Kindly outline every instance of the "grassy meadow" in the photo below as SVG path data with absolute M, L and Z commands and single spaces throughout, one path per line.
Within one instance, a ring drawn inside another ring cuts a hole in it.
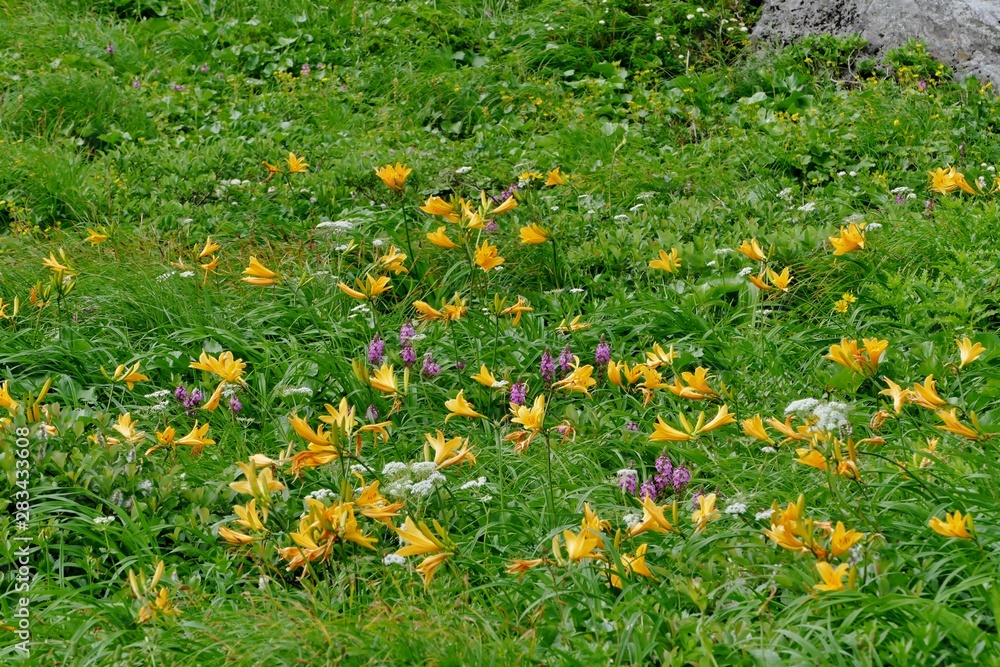
M 780 49 L 750 43 L 758 3 L 609 0 L 418 0 L 311 3 L 303 0 L 12 0 L 0 7 L 0 523 L 0 664 L 53 666 L 354 665 L 1000 665 L 1000 263 L 998 101 L 988 83 L 957 79 L 915 42 L 873 61 L 860 40 L 814 37 Z

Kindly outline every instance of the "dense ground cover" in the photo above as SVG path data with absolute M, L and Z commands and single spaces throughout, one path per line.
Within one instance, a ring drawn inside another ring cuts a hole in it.
M 738 3 L 605 2 L 174 2 L 14 3 L 0 10 L 0 226 L 0 328 L 4 557 L 0 661 L 46 665 L 381 664 L 992 664 L 998 660 L 1000 505 L 996 472 L 998 276 L 996 100 L 988 85 L 955 82 L 915 44 L 875 64 L 852 41 L 821 38 L 761 56 L 745 43 L 756 10 Z M 20 610 L 29 616 L 31 656 L 17 648 Z

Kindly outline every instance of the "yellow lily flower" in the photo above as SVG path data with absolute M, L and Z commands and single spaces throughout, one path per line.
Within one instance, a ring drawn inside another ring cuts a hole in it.
M 434 232 L 430 232 L 426 234 L 426 238 L 435 245 L 444 249 L 451 249 L 459 247 L 459 244 L 450 239 L 445 232 L 446 228 L 445 226 L 441 226 Z
M 302 173 L 306 172 L 309 165 L 309 163 L 305 162 L 303 158 L 298 157 L 293 153 L 289 152 L 286 161 L 289 173 Z
M 767 276 L 766 271 L 762 270 L 757 276 L 748 275 L 748 280 L 759 289 L 762 291 L 769 291 L 775 289 L 771 285 L 767 283 Z
M 96 246 L 110 238 L 111 237 L 107 234 L 99 232 L 89 228 L 87 229 L 88 235 L 84 240 L 91 243 L 92 247 Z
M 735 418 L 728 410 L 728 405 L 722 405 L 717 410 L 717 414 L 706 424 L 695 429 L 694 434 L 699 435 L 736 422 Z M 699 420 L 700 425 L 705 413 L 701 413 Z
M 396 555 L 405 557 L 415 555 L 439 553 L 445 551 L 446 547 L 444 543 L 433 534 L 424 522 L 415 523 L 411 517 L 407 516 L 404 520 L 403 528 L 394 528 L 401 541 L 407 543 L 397 551 Z
M 846 563 L 841 564 L 835 570 L 828 562 L 820 561 L 816 565 L 818 571 L 823 581 L 813 586 L 815 590 L 823 592 L 829 592 L 843 590 L 844 588 L 843 578 L 848 575 L 848 570 L 850 566 Z
M 208 236 L 202 249 L 199 253 L 198 258 L 200 260 L 212 255 L 220 249 L 221 249 L 221 245 L 212 241 L 211 236 Z
M 511 404 L 510 409 L 513 415 L 512 423 L 520 424 L 526 431 L 540 431 L 543 427 L 545 412 L 545 398 L 544 394 L 539 394 L 535 399 L 531 408 L 524 405 L 517 405 Z
M 147 376 L 139 372 L 140 363 L 138 360 L 128 371 L 124 365 L 119 365 L 112 377 L 112 381 L 116 382 L 120 381 L 125 383 L 129 390 L 133 390 L 135 383 L 150 380 Z
M 827 470 L 827 462 L 822 453 L 817 450 L 808 448 L 797 448 L 796 453 L 799 457 L 795 461 L 820 470 Z
M 365 276 L 365 280 L 357 279 L 356 283 L 360 289 L 356 290 L 341 282 L 337 284 L 338 288 L 347 295 L 359 300 L 367 300 L 378 296 L 391 289 L 391 280 L 389 276 L 381 276 L 376 279 L 369 274 Z
M 209 399 L 201 407 L 200 409 L 214 412 L 218 408 L 222 395 L 223 390 L 227 383 L 223 380 L 218 385 Z
M 439 470 L 466 462 L 473 466 L 477 460 L 470 449 L 468 438 L 454 437 L 449 440 L 445 440 L 443 433 L 437 429 L 435 437 L 425 433 L 426 440 L 435 453 L 434 461 Z
M 255 256 L 250 256 L 248 268 L 243 271 L 244 276 L 241 280 L 254 286 L 270 286 L 280 282 L 280 278 L 278 274 L 262 265 Z
M 841 227 L 838 236 L 828 237 L 834 248 L 834 255 L 839 256 L 865 247 L 865 231 L 855 223 L 851 223 L 847 228 Z
M 596 380 L 592 377 L 593 365 L 586 365 L 574 369 L 572 373 L 565 378 L 553 384 L 553 388 L 566 390 L 572 392 L 580 392 L 590 397 L 589 388 L 596 384 Z
M 236 523 L 252 530 L 267 532 L 264 523 L 267 519 L 267 513 L 265 508 L 262 522 L 256 506 L 256 498 L 249 501 L 245 506 L 241 505 L 233 506 L 233 509 L 239 518 Z
M 672 248 L 668 254 L 665 249 L 660 249 L 658 255 L 658 259 L 651 260 L 649 263 L 649 268 L 662 270 L 673 274 L 677 272 L 681 265 L 682 261 L 676 248 Z
M 787 292 L 791 280 L 789 267 L 785 267 L 780 275 L 768 267 L 767 271 L 768 277 L 771 284 L 779 290 Z
M 210 427 L 207 423 L 199 427 L 196 420 L 191 432 L 181 438 L 177 439 L 175 444 L 189 446 L 193 448 L 193 454 L 199 454 L 205 446 L 215 444 L 215 441 L 207 437 L 207 433 Z
M 891 397 L 896 414 L 900 414 L 907 402 L 911 400 L 912 394 L 911 390 L 903 388 L 898 385 L 888 378 L 884 378 L 888 388 L 879 392 L 880 395 L 885 395 Z
M 952 515 L 946 513 L 944 521 L 937 517 L 932 517 L 929 522 L 929 526 L 936 532 L 947 538 L 972 540 L 970 530 L 973 525 L 972 515 L 968 514 L 963 517 L 960 511 L 956 510 Z
M 556 329 L 557 332 L 562 333 L 572 333 L 590 328 L 592 325 L 589 323 L 580 323 L 582 316 L 575 316 L 572 321 L 567 324 L 567 320 L 564 318 Z
M 937 416 L 944 422 L 944 426 L 936 426 L 935 428 L 945 431 L 950 432 L 965 438 L 975 441 L 981 440 L 984 436 L 975 430 L 961 423 L 957 416 L 957 409 L 953 408 L 949 411 L 941 410 L 936 411 Z
M 437 569 L 450 557 L 454 554 L 450 552 L 442 552 L 427 557 L 421 563 L 417 565 L 416 570 L 421 573 L 424 581 L 424 585 L 425 589 L 429 586 Z
M 48 258 L 43 260 L 43 266 L 50 269 L 51 272 L 55 274 L 60 278 L 64 275 L 74 275 L 73 270 L 66 259 L 64 251 L 60 248 L 60 257 L 62 261 L 67 263 L 62 264 L 55 258 L 55 254 L 51 251 Z
M 515 315 L 511 323 L 515 327 L 519 325 L 523 313 L 533 311 L 533 309 L 525 298 L 519 295 L 516 304 L 502 310 L 500 315 L 504 316 Z
M 125 441 L 131 444 L 136 444 L 142 442 L 145 438 L 146 434 L 142 431 L 138 431 L 136 427 L 137 423 L 131 417 L 130 413 L 126 413 L 119 416 L 116 424 L 111 428 L 121 434 Z
M 552 186 L 563 185 L 567 182 L 564 176 L 560 171 L 560 168 L 556 167 L 547 174 L 546 186 Z
M 211 373 L 230 383 L 242 383 L 242 378 L 246 365 L 241 359 L 235 359 L 232 351 L 223 351 L 218 358 L 213 357 L 203 350 L 197 362 L 192 362 L 189 367 Z
M 498 382 L 496 378 L 490 372 L 485 364 L 482 364 L 479 373 L 471 376 L 470 377 L 486 387 L 493 388 Z
M 459 215 L 452 204 L 437 196 L 432 196 L 427 199 L 424 205 L 420 207 L 420 210 L 429 214 L 445 218 L 448 222 L 457 223 L 460 219 Z
M 838 521 L 834 530 L 831 536 L 830 549 L 831 556 L 836 557 L 846 553 L 859 541 L 864 538 L 864 533 L 853 530 L 846 530 L 842 521 Z
M 675 352 L 672 343 L 669 347 L 669 351 L 665 351 L 659 343 L 654 343 L 652 351 L 645 352 L 646 359 L 645 366 L 651 369 L 656 369 L 662 365 L 670 365 L 680 356 Z
M 578 534 L 568 530 L 563 530 L 563 537 L 566 545 L 567 555 L 570 560 L 577 562 L 586 559 L 601 559 L 600 554 L 596 553 L 595 549 L 600 550 L 601 539 L 598 533 L 583 527 Z
M 721 517 L 720 513 L 715 509 L 715 505 L 717 498 L 716 494 L 711 494 L 698 496 L 699 507 L 692 515 L 692 521 L 695 525 L 695 532 L 703 531 L 708 522 Z
M 503 257 L 499 256 L 497 247 L 490 244 L 488 241 L 484 240 L 481 245 L 476 248 L 475 255 L 475 264 L 480 267 L 483 271 L 488 271 L 503 264 L 505 260 Z
M 379 168 L 375 167 L 375 172 L 388 188 L 394 191 L 403 191 L 408 175 L 413 171 L 402 163 L 397 162 L 395 166 L 389 165 Z
M 232 544 L 239 545 L 246 545 L 254 542 L 259 538 L 237 531 L 233 530 L 225 526 L 219 526 L 219 537 Z
M 532 224 L 520 228 L 519 232 L 521 244 L 535 245 L 547 242 L 550 239 L 543 229 L 533 222 Z
M 385 393 L 394 394 L 398 392 L 398 387 L 393 366 L 383 363 L 381 367 L 372 373 L 370 380 L 371 387 Z
M 649 439 L 653 442 L 660 442 L 664 441 L 675 442 L 682 442 L 692 440 L 693 436 L 687 433 L 674 428 L 665 423 L 658 414 L 654 426 L 654 433 L 650 435 Z
M 452 418 L 458 416 L 473 418 L 484 418 L 485 416 L 475 411 L 473 405 L 464 398 L 464 390 L 460 390 L 455 398 L 445 401 L 445 408 L 449 410 L 449 414 L 445 418 L 446 423 Z
M 744 240 L 738 248 L 738 251 L 754 261 L 766 261 L 766 255 L 761 247 L 755 238 L 753 238 L 749 241 Z
M 910 395 L 909 400 L 911 402 L 925 408 L 935 410 L 948 404 L 948 402 L 940 397 L 936 389 L 936 383 L 932 374 L 925 379 L 924 384 L 915 383 Z
M 774 446 L 774 442 L 767 432 L 762 419 L 758 413 L 754 417 L 741 421 L 742 432 L 747 435 Z
M 248 464 L 240 462 L 236 464 L 243 472 L 245 480 L 230 483 L 230 487 L 234 492 L 252 496 L 264 505 L 269 504 L 271 493 L 281 491 L 286 489 L 285 485 L 278 481 L 273 479 L 273 474 L 271 468 L 267 467 L 256 473 L 256 465 L 252 461 Z
M 628 537 L 634 537 L 648 531 L 666 534 L 670 532 L 676 532 L 676 530 L 669 521 L 665 518 L 665 511 L 670 506 L 666 505 L 661 507 L 656 505 L 652 498 L 647 495 L 642 500 L 643 515 L 642 519 L 628 528 Z
M 977 359 L 982 353 L 986 351 L 984 347 L 978 342 L 974 343 L 966 336 L 964 339 L 955 341 L 960 353 L 960 362 L 959 369 L 963 368 Z

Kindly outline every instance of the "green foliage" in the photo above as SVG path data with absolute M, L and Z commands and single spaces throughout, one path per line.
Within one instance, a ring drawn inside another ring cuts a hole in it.
M 490 1 L 312 3 L 302 0 L 51 2 L 0 9 L 0 256 L 0 380 L 19 404 L 0 425 L 0 530 L 31 536 L 32 664 L 114 665 L 317 664 L 997 664 L 999 492 L 992 434 L 1000 432 L 996 166 L 998 105 L 988 86 L 958 84 L 914 42 L 873 64 L 858 37 L 813 36 L 775 53 L 745 52 L 756 3 Z M 540 374 L 540 359 L 567 349 L 586 366 L 603 340 L 616 360 L 640 365 L 656 343 L 679 355 L 659 370 L 666 385 L 701 366 L 718 395 L 705 402 L 615 385 L 598 365 L 590 397 L 553 388 Z M 820 442 L 761 443 L 731 424 L 680 442 L 650 441 L 658 417 L 676 429 L 725 405 L 739 419 L 785 416 L 785 406 L 802 398 L 844 403 L 847 423 Z M 356 501 L 362 481 L 406 505 L 386 523 L 358 514 L 358 526 L 376 548 L 343 541 L 306 570 L 287 568 L 307 499 Z M 847 591 L 818 592 L 817 553 L 783 550 L 765 535 L 773 506 L 792 504 L 802 493 L 805 517 L 866 533 L 851 551 L 828 558 L 855 568 Z M 293 415 L 315 428 L 346 397 L 360 424 L 388 423 L 388 440 L 342 435 L 340 459 L 293 474 L 289 458 L 307 450 Z M 652 481 L 661 455 L 693 474 L 687 487 L 657 500 L 679 532 L 626 537 L 642 499 L 618 488 L 618 470 Z M 264 537 L 248 546 L 227 546 L 219 529 L 242 530 L 233 509 L 250 498 L 232 487 L 254 453 L 277 460 Z M 401 546 L 394 530 L 407 517 L 441 527 L 453 553 L 425 588 L 414 555 L 402 566 L 383 559 Z M 982 430 L 975 440 L 944 430 L 935 412 L 909 403 L 897 415 L 885 379 L 907 388 L 930 377 L 961 423 Z M 515 189 L 517 205 L 481 232 L 418 210 L 432 194 L 492 208 Z M 413 490 L 436 430 L 468 441 L 477 461 L 440 469 L 425 496 Z M 551 545 L 580 529 L 585 504 L 611 525 L 597 543 L 604 559 L 562 564 Z M 514 450 L 510 384 L 546 397 L 545 427 L 520 454 Z M 868 338 L 890 342 L 877 370 L 853 371 L 827 358 L 833 346 Z M 221 381 L 190 363 L 226 351 L 247 363 L 243 382 L 229 381 L 216 411 L 201 408 Z M 408 256 L 385 294 L 363 305 L 337 286 L 383 273 L 390 247 Z M 162 560 L 161 586 L 182 614 L 138 622 L 151 591 L 133 592 L 128 572 L 150 579 Z M 401 390 L 393 397 L 370 386 L 369 342 L 379 334 Z M 20 486 L 17 428 L 31 431 L 29 530 L 16 526 Z M 974 540 L 946 539 L 927 523 L 957 510 L 975 516 Z M 457 292 L 468 311 L 458 321 L 421 323 L 413 302 L 452 303 Z M 927 172 L 952 165 L 975 193 L 930 191 Z M 721 517 L 694 531 L 692 502 L 697 493 L 716 494 Z M 373 169 L 399 161 L 413 169 L 401 194 L 388 190 Z M 281 276 L 279 284 L 259 288 L 241 281 L 251 255 Z M 830 238 L 864 222 L 865 246 L 834 257 Z M 20 599 L 10 569 L 1 573 L 0 606 L 6 627 Z M 444 404 L 461 390 L 485 419 L 450 418 Z M 643 543 L 653 580 L 633 574 L 610 586 Z M 409 375 L 398 331 L 406 321 L 419 325 Z M 167 442 L 192 432 L 197 421 L 214 441 L 200 450 Z M 472 260 L 487 240 L 506 261 L 485 273 Z M 961 369 L 955 341 L 968 336 L 987 350 Z M 534 222 L 554 241 L 522 245 L 518 229 Z M 788 290 L 754 288 L 748 278 L 770 281 L 788 266 Z M 648 263 L 674 248 L 682 263 L 673 274 Z M 797 462 L 812 445 L 828 459 L 825 472 Z M 521 296 L 532 305 L 516 327 L 503 311 Z M 130 389 L 115 369 L 137 363 L 146 378 Z M 1 629 L 0 663 L 18 659 L 11 632 Z M 768 259 L 753 262 L 735 249 L 755 237 Z M 426 238 L 441 226 L 460 247 L 445 251 Z M 514 559 L 545 559 L 522 576 L 504 572 Z M 859 481 L 837 471 L 856 445 Z M 499 382 L 495 388 L 470 379 L 484 364 Z M 310 164 L 303 173 L 288 173 L 290 151 Z M 443 369 L 434 378 L 420 372 L 427 354 Z M 202 396 L 186 405 L 174 394 L 178 385 Z M 91 230 L 111 237 L 94 246 L 84 240 Z M 199 258 L 208 235 L 222 247 Z M 543 185 L 557 166 L 567 183 Z M 1 549 L 9 564 L 18 545 L 11 539 Z

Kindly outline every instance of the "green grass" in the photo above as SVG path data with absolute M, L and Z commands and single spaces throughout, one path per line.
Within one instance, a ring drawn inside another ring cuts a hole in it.
M 896 415 L 883 378 L 908 388 L 930 375 L 965 425 L 976 417 L 986 436 L 1000 431 L 998 239 L 996 101 L 988 85 L 956 82 L 915 43 L 872 63 L 857 39 L 810 38 L 780 51 L 759 50 L 746 40 L 758 10 L 738 2 L 353 2 L 48 2 L 0 8 L 0 372 L 18 406 L 0 426 L 0 525 L 5 535 L 0 603 L 0 663 L 48 665 L 425 665 L 996 664 L 999 651 L 997 440 L 944 433 L 935 412 L 912 404 Z M 446 468 L 427 497 L 408 496 L 393 525 L 409 517 L 445 528 L 453 553 L 425 588 L 412 555 L 404 566 L 382 562 L 402 545 L 388 525 L 358 517 L 375 550 L 337 541 L 328 559 L 290 573 L 279 549 L 292 546 L 307 495 L 329 489 L 328 506 L 360 483 L 346 466 L 359 465 L 390 494 L 386 463 L 425 461 L 425 435 L 468 438 L 477 463 Z M 271 495 L 267 538 L 247 547 L 228 547 L 218 529 L 241 529 L 232 508 L 250 499 L 229 489 L 252 454 L 283 458 L 307 449 L 288 419 L 303 416 L 312 428 L 345 396 L 363 423 L 390 421 L 386 443 L 364 436 L 362 454 L 294 474 L 286 462 L 274 474 L 288 488 Z M 831 461 L 827 472 L 795 462 L 808 442 L 763 447 L 735 423 L 685 442 L 650 442 L 657 416 L 674 427 L 725 404 L 737 418 L 784 417 L 787 404 L 805 397 L 846 403 L 853 441 L 858 443 L 860 482 L 836 474 L 835 449 L 848 453 L 844 428 L 815 445 Z M 540 359 L 569 347 L 585 366 L 604 339 L 616 361 L 640 364 L 656 343 L 679 353 L 662 380 L 704 367 L 718 396 L 706 402 L 616 387 L 599 367 L 589 396 L 555 389 L 540 376 Z M 853 551 L 829 559 L 854 566 L 845 591 L 818 592 L 817 557 L 776 547 L 758 513 L 801 496 L 807 517 L 865 533 Z M 618 488 L 617 471 L 630 467 L 648 481 L 661 454 L 693 475 L 683 492 L 657 500 L 678 533 L 625 535 L 641 499 Z M 521 186 L 515 210 L 495 216 L 496 231 L 467 231 L 418 210 L 428 197 L 499 195 L 526 171 L 544 175 Z M 189 367 L 205 351 L 246 361 L 240 411 L 192 409 L 153 392 L 184 386 L 211 395 L 219 378 Z M 515 451 L 507 391 L 469 379 L 484 363 L 496 377 L 547 397 L 544 430 L 522 454 Z M 553 555 L 553 538 L 580 529 L 585 504 L 610 523 L 597 546 L 603 557 L 566 565 Z M 369 315 L 337 287 L 372 273 L 391 245 L 409 256 Z M 15 633 L 17 535 L 30 537 L 31 655 L 18 652 Z M 150 576 L 162 560 L 162 586 L 180 613 L 141 623 L 128 572 Z M 877 373 L 854 373 L 824 357 L 843 338 L 889 340 Z M 790 267 L 789 290 L 760 291 L 747 280 L 760 267 L 733 249 L 754 237 L 775 271 Z M 402 387 L 396 399 L 370 387 L 367 349 L 377 332 Z M 184 446 L 145 453 L 168 424 L 185 436 L 198 419 L 215 442 L 198 455 Z M 931 530 L 929 520 L 957 510 L 975 516 L 974 540 L 949 539 Z M 458 292 L 469 310 L 459 321 L 418 323 L 415 300 L 437 307 Z M 951 165 L 963 172 L 977 194 L 931 192 L 926 172 Z M 867 222 L 865 248 L 836 257 L 829 239 L 854 220 Z M 643 543 L 653 579 L 631 574 L 618 589 L 608 579 Z M 697 532 L 690 516 L 696 493 L 716 494 L 722 515 Z M 281 284 L 261 288 L 240 281 L 251 255 L 281 275 Z M 387 190 L 373 169 L 400 161 L 413 169 L 401 194 Z M 417 322 L 416 360 L 404 389 L 400 326 Z M 486 418 L 446 420 L 445 402 L 461 391 Z M 484 273 L 471 259 L 484 238 L 497 246 L 504 268 Z M 147 379 L 130 390 L 110 378 L 118 365 L 138 362 Z M 289 151 L 309 161 L 307 172 L 269 176 L 262 162 L 283 166 Z M 29 482 L 18 486 L 18 428 L 31 439 Z M 222 246 L 205 285 L 197 256 L 209 235 Z M 660 249 L 676 249 L 683 263 L 673 275 L 648 267 Z M 551 234 L 551 244 L 521 245 L 517 230 L 534 222 Z M 956 340 L 968 336 L 987 350 L 960 370 Z M 130 444 L 113 427 L 126 412 L 147 435 Z M 517 327 L 499 313 L 520 295 L 532 305 Z M 73 276 L 64 283 L 41 263 L 62 250 Z M 461 248 L 441 250 L 425 237 L 442 225 Z M 547 559 L 522 577 L 504 572 L 518 558 Z M 32 506 L 28 530 L 19 530 L 15 513 L 26 489 Z M 419 372 L 427 352 L 443 368 L 433 379 Z M 557 327 L 578 317 L 590 327 L 562 334 Z M 834 306 L 846 291 L 857 297 L 844 314 Z M 542 185 L 557 166 L 568 183 Z M 111 237 L 91 247 L 87 228 Z M 35 411 L 32 403 L 48 379 L 52 386 Z

